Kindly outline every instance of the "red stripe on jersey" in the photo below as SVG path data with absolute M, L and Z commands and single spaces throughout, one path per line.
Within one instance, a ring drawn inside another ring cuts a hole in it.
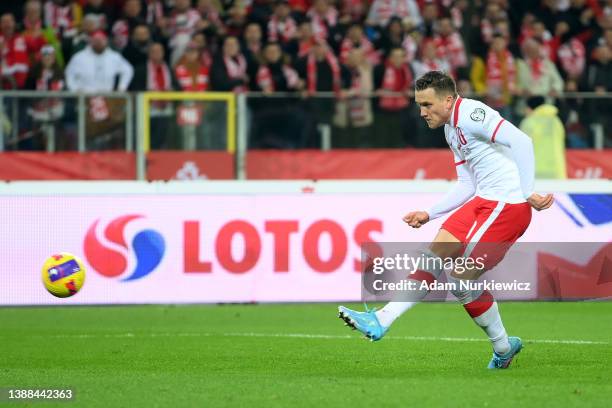
M 467 162 L 465 161 L 467 160 L 463 160 L 461 161 L 457 162 L 456 161 L 455 166 L 461 165 Z
M 501 125 L 505 120 L 506 119 L 501 119 L 497 126 L 496 127 L 493 133 L 491 140 L 493 143 L 495 142 L 495 138 L 496 134 L 498 131 Z
M 457 130 L 459 137 L 460 140 L 463 145 L 467 145 L 467 141 L 461 129 L 457 129 Z
M 477 299 L 471 302 L 464 305 L 464 307 L 468 314 L 473 318 L 477 317 L 481 315 L 489 309 L 492 305 L 494 300 L 491 294 L 488 290 L 485 290 Z
M 462 98 L 460 97 L 456 100 L 454 109 L 453 118 L 454 127 L 457 127 L 457 124 L 459 116 L 459 107 L 462 101 Z
M 417 281 L 423 281 L 427 282 L 428 285 L 430 285 L 434 282 L 435 278 L 431 273 L 422 270 L 418 270 L 408 275 L 408 278 Z

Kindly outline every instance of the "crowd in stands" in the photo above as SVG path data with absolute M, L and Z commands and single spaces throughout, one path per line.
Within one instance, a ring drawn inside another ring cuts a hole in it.
M 97 92 L 135 90 L 231 91 L 236 92 L 300 92 L 303 96 L 325 91 L 344 104 L 318 106 L 319 114 L 329 113 L 329 120 L 357 130 L 371 125 L 373 112 L 393 115 L 409 108 L 414 79 L 430 69 L 452 72 L 462 93 L 475 94 L 508 117 L 521 110 L 517 98 L 537 95 L 552 99 L 565 92 L 584 91 L 604 93 L 612 88 L 612 0 L 221 0 L 29 0 L 22 2 L 3 2 L 0 6 L 0 71 L 3 89 L 62 90 Z M 609 112 L 609 99 L 585 109 L 587 102 L 574 99 L 560 107 L 567 123 L 577 111 L 586 116 Z M 361 96 L 376 94 L 375 100 Z

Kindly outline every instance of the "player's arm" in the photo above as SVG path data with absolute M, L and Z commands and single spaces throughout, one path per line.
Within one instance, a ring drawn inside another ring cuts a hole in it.
M 524 197 L 529 204 L 538 211 L 549 208 L 554 201 L 552 194 L 542 196 L 534 192 L 535 164 L 534 151 L 531 138 L 511 123 L 500 118 L 500 123 L 498 123 L 491 137 L 491 142 L 503 145 L 509 148 L 513 158 L 518 168 L 522 192 Z
M 403 219 L 407 224 L 414 228 L 418 228 L 427 222 L 443 215 L 459 207 L 473 196 L 476 189 L 471 172 L 467 165 L 462 161 L 456 163 L 458 181 L 455 184 L 442 200 L 425 211 L 415 211 L 407 214 Z

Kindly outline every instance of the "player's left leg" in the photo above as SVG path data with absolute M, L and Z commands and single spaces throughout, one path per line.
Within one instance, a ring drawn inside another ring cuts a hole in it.
M 462 257 L 475 259 L 486 253 L 488 258 L 484 269 L 470 271 L 469 276 L 464 273 L 460 274 L 455 271 L 451 274 L 450 279 L 456 282 L 457 289 L 452 292 L 463 305 L 466 311 L 477 325 L 482 328 L 490 340 L 494 350 L 494 355 L 488 368 L 507 368 L 515 355 L 522 349 L 522 343 L 518 337 L 509 337 L 503 324 L 497 303 L 489 291 L 484 291 L 461 289 L 459 283 L 461 279 L 475 280 L 484 272 L 492 268 L 503 259 L 506 252 L 510 247 L 525 231 L 531 220 L 531 209 L 527 203 L 521 204 L 491 203 L 492 205 L 484 205 L 472 233 L 467 237 L 466 249 Z

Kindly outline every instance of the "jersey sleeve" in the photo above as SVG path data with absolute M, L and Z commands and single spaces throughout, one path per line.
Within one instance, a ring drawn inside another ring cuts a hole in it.
M 426 210 L 429 216 L 429 221 L 438 218 L 459 207 L 471 198 L 475 194 L 476 189 L 472 173 L 468 166 L 462 164 L 457 166 L 457 182 L 445 196 L 442 200 Z

